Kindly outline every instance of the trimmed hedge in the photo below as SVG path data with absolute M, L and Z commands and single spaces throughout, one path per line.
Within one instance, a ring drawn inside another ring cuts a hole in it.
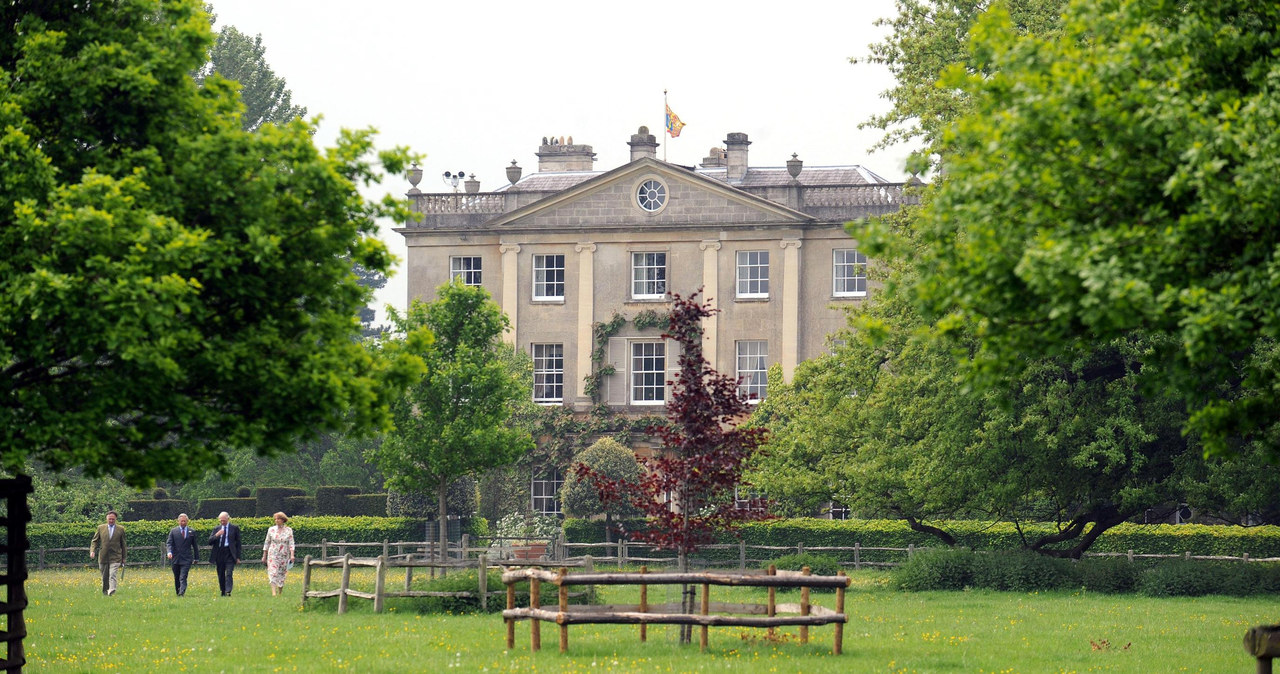
M 291 518 L 297 516 L 304 516 L 316 514 L 315 503 L 315 498 L 308 496 L 291 496 L 285 498 L 285 502 L 283 511 Z
M 1280 526 L 1241 527 L 1228 525 L 1147 525 L 1126 523 L 1110 529 L 1099 537 L 1089 552 L 1125 552 L 1131 549 L 1138 553 L 1240 556 L 1246 553 L 1255 558 L 1280 557 Z M 794 546 L 802 542 L 806 547 L 851 546 L 856 542 L 865 547 L 942 547 L 942 543 L 932 536 L 912 531 L 905 522 L 897 520 L 834 520 L 795 518 L 745 524 L 737 533 L 748 545 Z M 1019 550 L 1024 546 L 1018 532 L 1011 523 L 973 521 L 933 522 L 953 534 L 961 546 L 982 550 Z M 604 540 L 604 524 L 600 521 L 570 519 L 564 522 L 565 535 L 570 542 L 594 543 Z M 863 551 L 862 561 L 901 561 L 902 554 Z M 1030 537 L 1053 533 L 1053 524 L 1024 524 L 1022 529 Z M 736 560 L 737 551 L 707 551 L 697 555 L 702 558 Z M 740 540 L 734 534 L 725 534 L 720 541 L 728 543 Z M 639 523 L 630 521 L 628 528 L 635 528 Z M 851 561 L 842 555 L 842 561 Z
M 346 511 L 349 516 L 387 517 L 387 493 L 363 494 L 347 496 Z
M 192 510 L 190 502 L 182 499 L 162 499 L 160 500 L 149 500 L 127 501 L 128 510 L 122 517 L 122 521 L 157 520 L 175 520 L 180 513 L 188 513 L 189 517 L 195 514 Z
M 195 513 L 195 519 L 207 519 L 216 520 L 219 514 L 224 511 L 234 518 L 251 517 L 255 515 L 257 501 L 253 498 L 209 498 L 201 501 Z
M 304 496 L 308 493 L 302 487 L 290 486 L 274 486 L 272 487 L 258 487 L 256 495 L 255 515 L 260 517 L 265 516 L 272 516 L 275 512 L 285 511 L 285 499 L 289 497 Z
M 1156 597 L 1219 595 L 1243 596 L 1272 594 L 1280 590 L 1280 564 L 1173 559 L 1128 561 L 1122 558 L 1087 558 L 1080 560 L 1052 558 L 1027 552 L 1000 553 L 972 552 L 964 550 L 932 550 L 917 554 L 892 573 L 897 588 L 910 591 L 955 590 L 973 588 L 1003 591 L 1030 592 L 1053 590 L 1080 590 L 1107 593 L 1137 592 Z
M 375 556 L 381 554 L 381 541 L 422 541 L 424 529 L 424 520 L 404 518 L 347 517 L 318 516 L 291 518 L 290 523 L 298 544 L 319 544 L 322 540 L 335 541 L 343 540 L 376 543 L 367 549 L 356 548 L 348 549 L 354 556 Z M 47 554 L 46 563 L 73 563 L 89 565 L 95 563 L 87 557 L 87 548 L 98 524 L 94 522 L 29 524 L 28 537 L 32 551 L 27 559 L 34 570 L 36 549 L 80 548 L 72 552 Z M 169 531 L 175 525 L 172 520 L 124 523 L 129 549 L 145 546 L 162 546 Z M 238 518 L 233 515 L 232 521 L 241 527 L 246 558 L 256 559 L 267 529 L 275 523 L 269 518 Z M 191 520 L 191 525 L 196 533 L 202 561 L 208 559 L 206 544 L 209 535 L 218 524 L 215 518 Z M 159 550 L 130 552 L 127 559 L 131 562 L 160 561 Z M 314 549 L 299 551 L 299 559 L 305 554 L 317 555 Z M 337 554 L 332 547 L 329 554 Z
M 335 516 L 348 514 L 347 497 L 362 493 L 360 488 L 355 486 L 321 486 L 316 489 L 315 498 L 315 507 L 318 514 Z

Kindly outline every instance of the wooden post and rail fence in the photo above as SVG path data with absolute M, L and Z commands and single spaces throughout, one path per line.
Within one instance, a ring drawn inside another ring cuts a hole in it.
M 5 656 L 0 665 L 7 672 L 21 672 L 26 663 L 24 641 L 26 635 L 25 610 L 28 604 L 25 588 L 28 571 L 26 555 L 28 546 L 27 525 L 31 518 L 26 496 L 34 491 L 30 476 L 20 475 L 15 478 L 0 480 L 0 499 L 4 506 L 4 512 L 0 519 L 0 524 L 4 529 L 4 538 L 0 546 L 0 552 L 5 558 L 0 582 L 5 588 L 4 600 L 0 605 L 0 615 L 4 615 L 4 629 L 0 631 L 0 639 L 5 645 Z
M 800 643 L 808 643 L 810 627 L 834 624 L 833 654 L 842 654 L 843 643 L 845 592 L 851 580 L 842 571 L 836 576 L 811 576 L 807 566 L 798 574 L 778 575 L 775 567 L 770 566 L 768 575 L 715 573 L 649 573 L 643 566 L 640 573 L 570 573 L 563 567 L 554 572 L 532 568 L 508 571 L 501 577 L 507 588 L 507 609 L 503 611 L 506 628 L 506 645 L 508 650 L 515 648 L 515 621 L 530 620 L 530 649 L 535 652 L 541 649 L 540 622 L 555 622 L 559 627 L 560 653 L 568 652 L 568 626 L 576 624 L 639 624 L 639 637 L 642 642 L 647 639 L 647 626 L 653 624 L 700 626 L 700 649 L 707 650 L 709 627 L 717 626 L 764 627 L 772 634 L 777 627 L 800 626 Z M 639 585 L 641 602 L 637 605 L 572 605 L 568 603 L 570 586 Z M 648 587 L 654 586 L 697 585 L 702 589 L 698 613 L 687 613 L 679 603 L 652 605 L 647 602 Z M 768 604 L 722 603 L 709 600 L 711 585 L 769 588 Z M 543 581 L 558 586 L 558 606 L 553 610 L 540 607 L 540 585 Z M 836 592 L 834 609 L 811 603 L 811 588 L 833 588 Z M 775 592 L 778 587 L 802 589 L 799 604 L 777 604 Z M 515 584 L 528 580 L 530 604 L 527 608 L 516 608 Z

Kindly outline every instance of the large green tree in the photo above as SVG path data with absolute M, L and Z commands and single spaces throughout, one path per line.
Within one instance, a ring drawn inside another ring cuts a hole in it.
M 531 398 L 531 392 L 518 372 L 514 372 L 502 354 L 501 336 L 509 322 L 483 288 L 467 286 L 456 280 L 439 288 L 437 299 L 428 304 L 415 300 L 403 315 L 393 310 L 389 317 L 399 332 L 411 334 L 426 327 L 435 337 L 430 344 L 404 348 L 420 357 L 426 364 L 426 372 L 391 406 L 395 427 L 380 445 L 371 449 L 369 455 L 387 477 L 386 487 L 402 493 L 437 493 L 439 522 L 446 521 L 448 510 L 448 485 L 460 477 L 513 462 L 534 446 L 528 431 L 508 425 L 513 410 Z M 440 526 L 441 549 L 445 549 L 447 527 Z M 386 347 L 397 347 L 399 342 L 390 339 Z
M 353 338 L 365 295 L 351 271 L 351 262 L 384 271 L 393 258 L 376 238 L 376 217 L 404 217 L 396 202 L 366 203 L 356 186 L 376 180 L 369 132 L 343 133 L 337 147 L 321 153 L 301 120 L 249 134 L 241 128 L 241 106 L 231 83 L 215 76 L 199 87 L 188 74 L 203 62 L 213 35 L 198 2 L 123 0 L 107 3 L 13 2 L 0 10 L 0 152 L 0 250 L 0 466 L 19 472 L 35 461 L 58 471 L 81 465 L 89 476 L 113 473 L 138 486 L 157 478 L 188 479 L 223 465 L 225 449 L 243 446 L 267 455 L 292 449 L 297 439 L 335 430 L 380 428 L 389 422 L 388 403 L 423 365 L 408 353 L 377 359 Z M 407 152 L 382 152 L 382 167 L 393 175 L 405 169 Z
M 243 130 L 253 132 L 266 123 L 282 124 L 305 117 L 308 108 L 292 104 L 292 93 L 283 77 L 276 75 L 265 59 L 266 49 L 260 34 L 251 38 L 232 26 L 223 26 L 209 50 L 208 61 L 192 72 L 198 83 L 215 74 L 240 84 L 240 97 L 246 108 L 241 120 Z M 206 5 L 212 23 L 214 19 L 210 6 Z
M 917 305 L 942 331 L 962 330 L 978 338 L 975 361 L 994 383 L 1018 376 L 1021 364 L 1077 353 L 1094 344 L 1154 335 L 1141 359 L 1141 373 L 1150 389 L 1182 398 L 1190 414 L 1184 429 L 1212 454 L 1241 452 L 1258 442 L 1272 458 L 1280 457 L 1275 425 L 1280 416 L 1280 365 L 1275 344 L 1280 334 L 1280 228 L 1275 227 L 1280 194 L 1280 5 L 1232 0 L 1163 1 L 1083 0 L 1070 4 L 1060 36 L 1019 37 L 1006 11 L 989 11 L 973 30 L 972 59 L 983 65 L 980 74 L 953 67 L 940 86 L 966 91 L 973 109 L 948 129 L 938 150 L 946 155 L 947 178 L 918 218 Z
M 882 40 L 870 45 L 868 55 L 851 60 L 886 66 L 895 79 L 895 84 L 880 95 L 893 104 L 889 111 L 872 117 L 859 126 L 883 129 L 886 133 L 879 146 L 916 140 L 923 142 L 926 154 L 941 139 L 943 130 L 960 115 L 970 110 L 967 92 L 957 87 L 938 87 L 938 78 L 949 68 L 959 66 L 968 72 L 987 73 L 989 65 L 973 59 L 967 47 L 970 30 L 980 14 L 993 4 L 990 0 L 896 0 L 896 15 L 878 20 L 875 25 L 890 28 L 890 33 Z M 1012 26 L 1019 34 L 1053 34 L 1060 28 L 1059 15 L 1067 0 L 1006 0 L 1001 4 L 1009 14 Z

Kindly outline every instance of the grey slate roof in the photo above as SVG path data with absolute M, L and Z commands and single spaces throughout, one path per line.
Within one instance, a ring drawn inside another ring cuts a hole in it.
M 887 184 L 891 182 L 860 165 L 850 166 L 804 167 L 799 176 L 800 183 L 806 187 L 829 186 Z M 536 172 L 523 177 L 513 185 L 509 184 L 493 191 L 500 192 L 511 190 L 533 192 L 557 192 L 568 189 L 602 174 L 606 171 L 582 171 L 578 172 Z M 743 181 L 733 185 L 743 188 L 782 186 L 790 185 L 792 180 L 785 167 L 750 167 Z M 692 169 L 701 175 L 725 182 L 726 169 L 722 167 Z

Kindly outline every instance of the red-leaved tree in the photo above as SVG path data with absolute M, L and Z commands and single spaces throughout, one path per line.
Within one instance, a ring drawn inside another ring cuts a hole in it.
M 644 529 L 627 533 L 630 539 L 677 552 L 681 571 L 687 571 L 687 554 L 712 541 L 718 532 L 730 531 L 743 522 L 768 518 L 762 503 L 752 503 L 750 508 L 735 508 L 734 490 L 741 482 L 742 467 L 766 440 L 767 428 L 738 429 L 735 423 L 750 411 L 749 400 L 740 393 L 736 380 L 713 369 L 703 358 L 701 319 L 719 311 L 697 301 L 698 292 L 686 299 L 674 294 L 668 329 L 662 337 L 680 343 L 680 373 L 672 383 L 672 398 L 667 404 L 667 424 L 650 428 L 649 432 L 662 440 L 663 450 L 660 455 L 643 461 L 645 472 L 637 483 L 609 479 L 578 463 L 573 469 L 595 483 L 602 503 L 625 501 L 643 513 L 647 521 Z

